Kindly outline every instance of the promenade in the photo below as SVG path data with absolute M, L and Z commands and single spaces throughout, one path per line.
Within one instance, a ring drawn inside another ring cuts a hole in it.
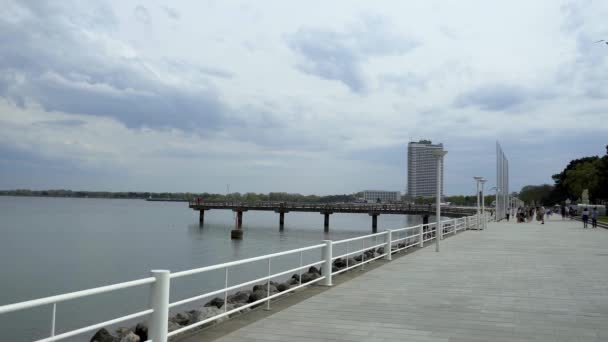
M 542 225 L 536 222 L 520 224 L 512 222 L 489 223 L 487 231 L 467 231 L 442 241 L 440 254 L 431 246 L 394 260 L 286 308 L 267 312 L 263 318 L 255 319 L 256 312 L 252 312 L 252 323 L 230 332 L 229 321 L 185 339 L 189 342 L 216 340 L 221 342 L 244 341 L 386 341 L 455 342 L 486 341 L 562 341 L 566 342 L 608 341 L 608 229 L 583 230 L 581 221 L 565 221 L 555 218 Z

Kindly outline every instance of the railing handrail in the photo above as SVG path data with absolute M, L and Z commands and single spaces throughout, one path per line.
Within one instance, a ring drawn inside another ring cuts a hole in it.
M 419 224 L 419 225 L 408 227 L 406 227 L 394 229 L 390 230 L 394 233 L 397 232 L 406 231 L 414 229 L 418 229 L 424 224 Z
M 83 290 L 71 292 L 59 295 L 50 296 L 37 299 L 14 303 L 0 306 L 0 314 L 12 312 L 34 307 L 57 303 L 69 300 L 112 291 L 148 284 L 155 283 L 155 277 L 146 278 L 130 281 L 109 285 Z
M 335 241 L 332 241 L 333 246 L 334 245 L 351 242 L 354 241 L 362 240 L 364 239 L 373 237 L 386 235 L 388 233 L 385 231 L 383 232 L 370 234 L 352 238 L 339 240 Z
M 195 274 L 209 271 L 219 269 L 240 265 L 261 260 L 264 260 L 280 256 L 321 248 L 325 246 L 325 243 L 316 245 L 280 252 L 245 259 L 228 262 L 220 264 L 212 265 L 199 268 L 171 273 L 170 278 L 172 279 Z

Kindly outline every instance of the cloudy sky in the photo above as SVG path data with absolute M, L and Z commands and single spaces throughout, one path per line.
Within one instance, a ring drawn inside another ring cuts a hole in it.
M 425 138 L 444 143 L 446 150 L 446 194 L 471 194 L 474 174 L 495 180 L 495 141 L 500 141 L 510 162 L 512 188 L 547 182 L 573 158 L 604 153 L 608 138 L 608 45 L 593 41 L 608 38 L 608 2 L 604 1 L 215 1 L 24 1 L 0 0 L 0 189 L 27 188 L 39 189 L 60 188 L 100 190 L 224 192 L 228 183 L 232 191 L 251 192 L 349 193 L 365 189 L 405 190 L 406 184 L 406 142 Z

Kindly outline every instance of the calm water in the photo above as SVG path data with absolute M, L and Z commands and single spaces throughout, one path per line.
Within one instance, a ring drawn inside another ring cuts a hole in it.
M 333 214 L 330 218 L 330 233 L 323 233 L 323 216 L 317 213 L 286 213 L 284 232 L 278 230 L 278 213 L 252 211 L 244 213 L 244 240 L 232 241 L 229 235 L 234 223 L 232 212 L 218 210 L 206 212 L 204 229 L 198 226 L 198 213 L 187 208 L 187 203 L 151 202 L 136 200 L 0 197 L 0 305 L 147 277 L 150 269 L 168 269 L 172 272 L 296 248 L 319 243 L 324 239 L 342 239 L 371 233 L 371 218 L 366 214 Z M 60 303 L 57 308 L 57 333 L 139 311 L 147 306 L 147 287 L 136 288 Z M 51 306 L 0 315 L 0 333 L 2 341 L 28 341 L 49 336 L 50 328 Z M 171 283 L 171 301 L 181 299 L 223 287 L 224 275 L 222 270 L 201 275 L 177 279 Z M 261 262 L 230 269 L 229 284 L 264 276 L 267 271 L 267 263 Z M 379 215 L 379 231 L 417 224 L 422 220 L 418 216 Z M 294 255 L 272 261 L 273 272 L 297 267 L 300 257 Z M 320 251 L 305 254 L 305 261 L 319 260 Z M 74 341 L 88 341 L 93 333 L 86 333 Z

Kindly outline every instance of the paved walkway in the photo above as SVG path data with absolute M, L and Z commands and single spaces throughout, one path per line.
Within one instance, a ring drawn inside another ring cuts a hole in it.
M 542 225 L 535 223 L 491 223 L 487 231 L 468 231 L 443 241 L 441 253 L 436 253 L 433 247 L 423 249 L 389 263 L 222 337 L 216 341 L 422 341 L 426 342 L 517 341 L 608 341 L 608 229 L 583 230 L 581 222 L 563 221 L 559 218 Z

